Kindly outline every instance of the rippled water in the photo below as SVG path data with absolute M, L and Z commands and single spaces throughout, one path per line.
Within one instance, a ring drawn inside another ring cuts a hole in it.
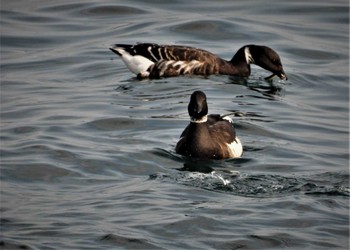
M 0 246 L 4 248 L 41 249 L 279 249 L 348 249 L 349 243 L 349 1 L 186 1 L 122 0 L 117 2 L 101 1 L 38 1 L 6 1 L 1 4 L 1 231 Z M 270 46 L 279 52 L 289 80 L 270 83 L 263 81 L 270 73 L 253 65 L 251 78 L 244 80 L 226 76 L 184 77 L 139 81 L 127 70 L 122 61 L 108 50 L 109 46 L 116 43 L 152 42 L 188 45 L 207 49 L 229 60 L 242 45 L 254 43 Z M 208 95 L 210 113 L 236 112 L 235 123 L 245 151 L 242 159 L 200 162 L 193 162 L 175 154 L 174 147 L 183 129 L 188 122 L 187 105 L 191 92 L 201 89 Z

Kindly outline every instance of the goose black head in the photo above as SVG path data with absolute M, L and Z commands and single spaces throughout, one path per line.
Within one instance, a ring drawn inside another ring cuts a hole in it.
M 188 111 L 189 115 L 191 118 L 191 120 L 196 121 L 202 120 L 208 113 L 208 108 L 206 99 L 206 95 L 201 91 L 196 91 L 192 93 L 188 107 Z
M 281 79 L 283 80 L 287 80 L 287 76 L 284 71 L 280 58 L 276 51 L 266 46 L 254 45 L 248 45 L 245 49 L 245 54 L 247 62 L 256 64 L 257 65 L 273 73 L 272 75 L 266 78 L 266 79 L 270 79 L 276 75 L 277 76 Z

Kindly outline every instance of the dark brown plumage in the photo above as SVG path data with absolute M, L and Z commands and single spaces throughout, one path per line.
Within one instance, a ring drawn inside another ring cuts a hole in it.
M 136 74 L 139 78 L 143 78 L 147 77 L 152 78 L 166 77 L 182 75 L 204 75 L 219 74 L 246 77 L 250 76 L 250 64 L 253 63 L 273 73 L 282 79 L 287 79 L 285 74 L 278 54 L 269 47 L 256 45 L 248 45 L 241 47 L 229 62 L 205 50 L 185 46 L 169 45 L 161 45 L 144 43 L 133 45 L 117 44 L 110 50 L 122 57 L 123 60 L 130 70 Z
M 181 135 L 180 139 L 177 144 L 175 149 L 176 153 L 189 157 L 202 159 L 205 158 L 216 159 L 233 158 L 242 156 L 243 149 L 240 141 L 236 135 L 235 130 L 232 123 L 219 115 L 208 115 L 208 109 L 206 99 L 206 95 L 201 91 L 195 91 L 191 96 L 190 102 L 188 106 L 188 110 L 191 120 L 190 124 L 185 129 Z

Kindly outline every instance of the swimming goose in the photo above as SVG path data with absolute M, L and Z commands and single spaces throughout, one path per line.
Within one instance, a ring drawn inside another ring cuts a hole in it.
M 225 60 L 207 51 L 191 47 L 174 45 L 162 45 L 147 43 L 140 43 L 135 45 L 115 44 L 110 50 L 120 56 L 128 68 L 140 79 L 149 77 L 150 78 L 168 77 L 182 75 L 201 75 L 205 76 L 213 74 L 234 75 L 232 76 L 248 77 L 250 74 L 250 64 L 255 64 L 271 72 L 273 74 L 265 79 L 270 79 L 276 75 L 281 79 L 287 80 L 287 77 L 283 69 L 279 55 L 272 49 L 266 46 L 254 45 L 246 45 L 239 49 L 230 61 Z
M 243 148 L 241 143 L 235 132 L 231 119 L 227 116 L 213 115 L 208 115 L 208 109 L 205 92 L 200 91 L 195 91 L 191 96 L 188 107 L 188 111 L 190 118 L 190 124 L 185 129 L 181 135 L 175 149 L 176 153 L 193 158 L 206 159 L 211 159 L 236 158 L 241 156 L 243 152 Z

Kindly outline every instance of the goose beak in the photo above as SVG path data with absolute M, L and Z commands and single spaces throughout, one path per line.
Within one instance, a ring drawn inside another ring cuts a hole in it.
M 282 80 L 288 80 L 287 76 L 284 72 L 283 69 L 282 71 L 275 73 L 274 73 L 271 75 L 265 78 L 266 81 L 270 81 L 271 80 L 276 76 L 277 76 Z
M 283 68 L 281 71 L 277 73 L 277 76 L 282 80 L 288 80 L 287 76 L 283 70 Z

